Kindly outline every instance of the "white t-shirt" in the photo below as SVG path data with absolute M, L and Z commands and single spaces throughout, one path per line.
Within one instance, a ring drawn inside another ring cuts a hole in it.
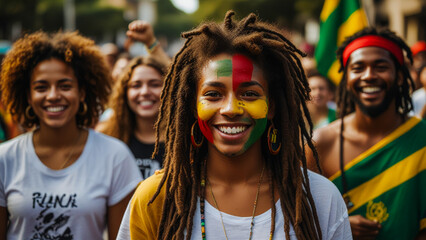
M 350 240 L 352 237 L 346 206 L 342 198 L 340 193 L 333 183 L 321 175 L 308 171 L 311 191 L 315 204 L 321 228 L 323 240 Z M 227 234 L 228 239 L 248 239 L 250 234 L 251 217 L 239 217 L 230 215 L 222 212 L 223 220 Z M 206 239 L 211 240 L 223 240 L 225 237 L 219 211 L 215 208 L 205 201 L 205 211 Z M 252 239 L 269 239 L 271 219 L 271 209 L 255 217 Z M 274 240 L 281 240 L 285 239 L 284 226 L 284 220 L 279 199 L 276 204 L 276 216 L 275 223 Z M 122 221 L 117 240 L 130 240 L 129 224 L 130 218 L 129 207 L 128 207 Z M 201 240 L 200 211 L 199 201 L 197 201 L 197 208 L 193 219 L 192 240 Z M 290 234 L 291 239 L 297 239 L 291 225 Z
M 102 239 L 102 235 L 107 223 L 107 208 L 118 203 L 132 191 L 141 180 L 141 176 L 132 154 L 124 143 L 111 137 L 89 130 L 88 138 L 82 154 L 71 166 L 61 170 L 53 170 L 44 165 L 36 155 L 32 140 L 33 132 L 27 133 L 0 145 L 0 206 L 8 208 L 10 224 L 6 235 L 9 240 L 20 239 Z

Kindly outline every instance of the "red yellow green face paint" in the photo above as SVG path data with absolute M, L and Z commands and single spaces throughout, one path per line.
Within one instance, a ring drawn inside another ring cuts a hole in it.
M 267 83 L 261 70 L 253 64 L 251 60 L 245 56 L 240 54 L 228 55 L 208 63 L 203 72 L 203 76 L 199 83 L 197 97 L 197 102 L 198 122 L 201 130 L 208 141 L 214 144 L 222 140 L 225 142 L 227 135 L 220 140 L 220 136 L 226 135 L 221 129 L 229 123 L 231 128 L 236 121 L 248 127 L 239 127 L 238 125 L 229 138 L 235 137 L 238 141 L 239 132 L 247 131 L 248 134 L 241 133 L 244 138 L 241 151 L 247 150 L 253 143 L 257 141 L 266 129 L 266 125 L 268 112 L 267 89 Z M 215 135 L 214 131 L 221 131 L 221 133 Z

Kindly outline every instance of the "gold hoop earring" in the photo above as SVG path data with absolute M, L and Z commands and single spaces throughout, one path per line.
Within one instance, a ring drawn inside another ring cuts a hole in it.
M 277 155 L 279 152 L 281 148 L 281 141 L 278 145 L 277 143 L 278 129 L 274 128 L 273 124 L 272 122 L 268 130 L 267 139 L 268 146 L 269 150 L 272 155 Z
M 82 102 L 83 106 L 83 110 L 81 111 L 79 107 L 78 115 L 82 116 L 86 114 L 87 112 L 87 104 L 84 102 Z
M 197 119 L 192 126 L 191 129 L 191 142 L 194 147 L 197 148 L 201 147 L 203 143 L 204 139 L 203 136 L 200 143 L 198 143 L 195 141 L 194 130 L 196 123 L 197 125 Z
M 36 119 L 36 115 L 35 115 L 34 111 L 32 111 L 32 109 L 31 105 L 28 105 L 25 111 L 25 116 L 26 116 L 28 120 L 32 120 Z M 32 115 L 31 116 L 31 111 L 34 114 Z

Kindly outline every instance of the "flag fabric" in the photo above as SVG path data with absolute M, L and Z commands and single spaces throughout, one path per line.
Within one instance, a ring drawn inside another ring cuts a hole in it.
M 319 72 L 333 81 L 336 85 L 340 82 L 342 74 L 338 72 L 340 64 L 336 58 L 336 51 L 338 47 L 345 39 L 347 37 L 362 29 L 368 25 L 366 15 L 363 9 L 361 8 L 358 0 L 325 0 L 320 17 L 320 37 L 315 52 L 315 57 L 317 64 L 317 68 Z
M 344 166 L 347 189 L 347 194 L 354 206 L 348 210 L 349 215 L 361 215 L 371 220 L 381 223 L 382 228 L 376 239 L 413 239 L 421 229 L 426 229 L 426 143 L 425 139 L 426 133 L 426 122 L 415 117 L 414 116 L 386 137 Z M 343 193 L 343 186 L 340 171 L 329 178 L 338 188 Z

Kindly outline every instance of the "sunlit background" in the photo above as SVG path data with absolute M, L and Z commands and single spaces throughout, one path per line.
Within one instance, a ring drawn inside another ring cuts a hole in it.
M 55 31 L 59 29 L 70 30 L 76 30 L 93 39 L 99 44 L 113 42 L 122 48 L 125 41 L 125 33 L 128 23 L 136 19 L 142 19 L 150 22 L 154 25 L 155 33 L 169 53 L 173 55 L 181 45 L 180 33 L 191 29 L 203 21 L 210 20 L 221 20 L 227 10 L 232 9 L 237 12 L 237 18 L 241 18 L 252 12 L 257 13 L 264 20 L 278 24 L 289 37 L 299 46 L 306 44 L 314 46 L 318 42 L 319 28 L 319 18 L 324 0 L 0 0 L 0 51 L 6 51 L 12 42 L 25 33 L 32 32 L 40 29 L 46 31 Z M 370 25 L 379 26 L 387 26 L 404 38 L 410 46 L 416 41 L 426 39 L 425 27 L 426 17 L 426 0 L 362 0 L 361 3 L 366 11 Z

